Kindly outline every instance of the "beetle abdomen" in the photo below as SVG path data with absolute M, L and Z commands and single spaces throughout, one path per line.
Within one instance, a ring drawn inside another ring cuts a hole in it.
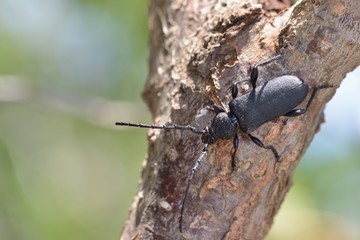
M 273 120 L 283 115 L 292 110 L 302 102 L 306 98 L 308 91 L 308 85 L 297 77 L 292 75 L 286 75 L 274 79 L 259 86 L 253 91 L 233 100 L 229 104 L 230 112 L 234 113 L 237 119 L 240 128 L 243 132 L 248 133 L 254 130 L 265 123 Z

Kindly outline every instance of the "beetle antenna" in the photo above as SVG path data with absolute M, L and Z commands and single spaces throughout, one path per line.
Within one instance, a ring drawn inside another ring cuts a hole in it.
M 203 150 L 200 156 L 199 156 L 191 170 L 190 176 L 189 176 L 187 184 L 185 189 L 184 196 L 181 203 L 180 215 L 179 224 L 179 228 L 180 232 L 182 232 L 183 218 L 183 214 L 185 209 L 185 205 L 187 198 L 189 190 L 189 188 L 192 182 L 195 172 L 197 171 L 200 164 L 208 152 L 208 143 L 205 143 Z
M 169 130 L 173 129 L 180 130 L 189 130 L 197 134 L 203 134 L 204 132 L 204 130 L 199 130 L 192 126 L 188 125 L 157 125 L 153 124 L 149 125 L 145 124 L 141 124 L 124 122 L 116 122 L 115 125 L 120 126 L 137 127 L 141 128 L 160 129 Z

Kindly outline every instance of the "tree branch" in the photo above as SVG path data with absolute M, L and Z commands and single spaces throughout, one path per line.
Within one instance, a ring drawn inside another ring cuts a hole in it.
M 231 84 L 247 77 L 249 65 L 281 53 L 281 60 L 259 69 L 259 84 L 281 75 L 294 74 L 313 87 L 328 84 L 334 87 L 318 91 L 308 112 L 304 115 L 293 118 L 281 117 L 258 128 L 251 134 L 262 140 L 264 144 L 274 146 L 280 155 L 280 161 L 276 162 L 273 153 L 254 144 L 247 135 L 239 132 L 240 146 L 236 154 L 237 168 L 232 172 L 231 165 L 232 141 L 219 141 L 209 147 L 209 153 L 197 172 L 190 188 L 185 211 L 183 233 L 179 232 L 179 211 L 190 169 L 201 152 L 203 145 L 199 136 L 190 132 L 149 130 L 149 157 L 145 160 L 138 193 L 133 202 L 121 239 L 263 239 L 272 224 L 274 216 L 291 185 L 294 169 L 323 121 L 323 109 L 335 92 L 342 79 L 360 63 L 360 2 L 356 0 L 304 0 L 287 10 L 278 12 L 288 6 L 290 1 L 249 1 L 151 0 L 149 8 L 150 51 L 149 73 L 144 96 L 156 124 L 168 124 L 191 125 L 201 129 L 208 125 L 214 115 L 205 108 L 216 102 L 226 107 L 231 97 Z M 241 82 L 241 94 L 248 91 L 249 83 Z

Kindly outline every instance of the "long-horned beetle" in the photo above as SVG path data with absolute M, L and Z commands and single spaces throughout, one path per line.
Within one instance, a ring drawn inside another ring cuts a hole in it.
M 305 108 L 296 109 L 297 106 L 304 101 L 308 94 L 309 85 L 295 75 L 284 75 L 268 81 L 261 85 L 256 86 L 258 75 L 258 67 L 272 62 L 282 57 L 278 55 L 253 65 L 251 69 L 250 77 L 246 78 L 251 81 L 252 91 L 239 97 L 237 83 L 232 84 L 232 100 L 228 103 L 229 111 L 214 103 L 213 109 L 216 114 L 209 126 L 202 130 L 197 129 L 189 125 L 150 125 L 121 122 L 116 122 L 116 125 L 123 126 L 171 130 L 169 129 L 185 130 L 189 130 L 196 134 L 200 134 L 204 146 L 201 154 L 197 159 L 191 170 L 182 200 L 180 210 L 179 229 L 182 233 L 183 219 L 184 211 L 189 189 L 195 173 L 201 162 L 207 154 L 209 145 L 213 144 L 221 139 L 233 139 L 232 168 L 236 167 L 235 155 L 239 145 L 239 142 L 237 133 L 238 129 L 247 134 L 252 141 L 258 146 L 272 151 L 277 161 L 281 158 L 274 147 L 264 145 L 260 139 L 250 134 L 253 131 L 262 125 L 276 119 L 281 116 L 293 117 L 301 115 L 305 113 L 309 107 L 317 91 L 322 88 L 331 87 L 327 85 L 314 88 L 308 101 Z

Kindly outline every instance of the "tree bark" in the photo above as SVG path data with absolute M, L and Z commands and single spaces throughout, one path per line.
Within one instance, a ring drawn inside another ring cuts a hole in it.
M 281 204 L 292 183 L 292 176 L 296 166 L 324 119 L 322 110 L 334 94 L 342 79 L 360 63 L 360 0 L 302 0 L 290 8 L 290 1 L 246 0 L 242 1 L 222 0 L 193 0 L 181 1 L 151 0 L 149 7 L 150 54 L 148 78 L 143 96 L 150 109 L 154 124 L 166 124 L 191 125 L 201 129 L 208 125 L 215 114 L 205 108 L 216 102 L 226 107 L 231 98 L 231 84 L 249 76 L 249 65 L 279 54 L 282 58 L 275 62 L 259 68 L 259 84 L 281 75 L 290 74 L 297 76 L 309 84 L 311 93 L 313 87 L 328 84 L 334 87 L 319 90 L 307 113 L 295 118 L 281 117 L 258 128 L 251 134 L 262 140 L 265 145 L 274 145 L 280 156 L 278 163 L 271 151 L 260 148 L 251 141 L 247 135 L 239 131 L 240 146 L 236 154 L 237 167 L 233 171 L 231 166 L 232 141 L 223 140 L 209 146 L 209 153 L 196 173 L 190 188 L 185 210 L 183 233 L 179 231 L 180 207 L 190 170 L 204 146 L 199 136 L 187 131 L 172 131 L 150 130 L 148 134 L 149 145 L 148 156 L 144 163 L 138 192 L 131 207 L 126 225 L 120 239 L 264 239 Z M 240 95 L 249 91 L 249 84 L 242 81 Z M 307 98 L 301 106 L 306 104 Z

